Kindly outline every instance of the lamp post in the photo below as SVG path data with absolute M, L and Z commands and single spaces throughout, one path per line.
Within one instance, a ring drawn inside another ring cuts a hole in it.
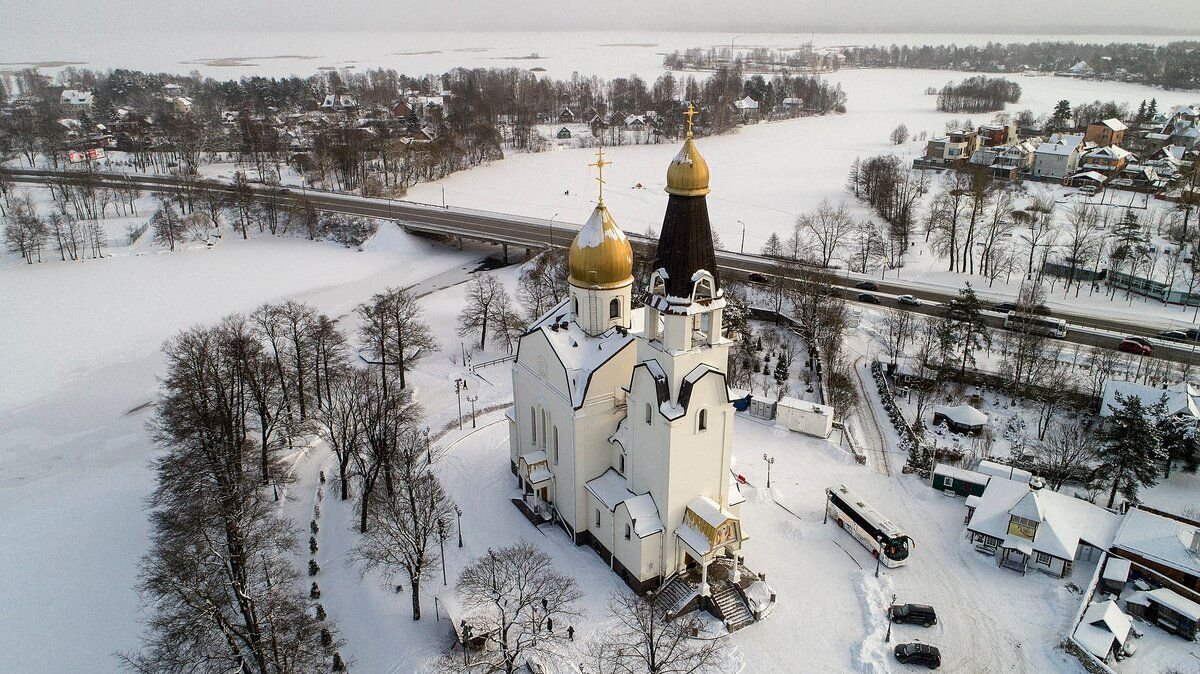
M 875 551 L 875 555 L 877 563 L 874 576 L 878 579 L 879 575 L 881 562 L 882 552 L 882 537 L 877 537 L 876 539 L 878 544 L 880 545 L 880 550 Z
M 443 585 L 446 586 L 448 584 L 446 571 L 444 549 L 444 543 L 445 537 L 443 520 L 439 519 L 437 525 L 438 523 L 439 551 L 440 551 L 441 565 L 443 577 Z
M 763 458 L 767 465 L 767 477 L 766 488 L 770 488 L 771 485 L 770 474 L 772 464 L 775 462 L 775 457 L 770 457 L 764 453 Z
M 549 221 L 549 249 L 553 249 L 554 243 L 554 236 L 553 223 L 555 219 L 558 215 L 557 211 L 556 213 L 552 215 Z
M 741 237 L 740 252 L 742 254 L 744 254 L 745 234 L 746 230 L 746 226 L 744 222 L 740 220 L 736 221 L 742 225 Z
M 891 614 L 892 608 L 895 604 L 897 595 L 892 593 L 891 600 L 891 604 L 887 610 L 888 626 L 887 631 L 885 637 L 885 642 L 890 642 L 890 634 L 892 626 Z
M 479 399 L 477 394 L 475 395 L 468 395 L 467 398 L 468 401 L 471 405 L 472 427 L 473 429 L 477 427 L 476 422 L 475 402 Z
M 458 422 L 459 430 L 463 430 L 462 417 L 462 391 L 467 390 L 467 381 L 460 377 L 455 379 L 455 385 L 458 407 Z
M 458 535 L 458 547 L 463 549 L 463 542 L 461 524 L 461 518 L 462 512 L 461 508 L 456 505 L 455 507 L 456 519 L 456 523 Z

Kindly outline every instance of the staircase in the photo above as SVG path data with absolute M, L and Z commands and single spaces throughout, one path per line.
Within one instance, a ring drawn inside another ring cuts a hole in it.
M 658 591 L 654 602 L 669 614 L 677 614 L 696 597 L 697 592 L 696 588 L 689 584 L 682 575 L 677 575 Z
M 728 580 L 722 580 L 715 586 L 712 597 L 716 611 L 723 620 L 729 632 L 733 632 L 755 622 L 754 618 L 737 588 Z

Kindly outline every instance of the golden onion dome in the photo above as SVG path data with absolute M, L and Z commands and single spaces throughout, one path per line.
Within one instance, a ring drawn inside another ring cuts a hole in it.
M 592 214 L 573 240 L 568 257 L 569 281 L 572 285 L 584 288 L 613 288 L 632 281 L 633 255 L 631 246 L 625 234 L 617 225 L 602 201 L 596 207 Z
M 709 170 L 706 162 L 699 152 L 690 134 L 683 146 L 672 160 L 668 168 L 666 192 L 673 195 L 686 196 L 703 196 L 709 193 Z

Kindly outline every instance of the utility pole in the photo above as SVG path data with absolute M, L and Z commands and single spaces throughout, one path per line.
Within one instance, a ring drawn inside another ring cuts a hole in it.
M 462 512 L 461 508 L 456 505 L 455 507 L 458 537 L 458 547 L 463 549 L 463 543 L 461 523 L 461 518 Z
M 455 385 L 458 407 L 458 422 L 459 430 L 463 430 L 462 417 L 462 391 L 467 390 L 467 381 L 460 377 L 455 379 Z
M 478 399 L 478 395 L 468 395 L 467 398 L 468 401 L 471 405 L 472 427 L 473 429 L 477 427 L 476 420 L 475 403 Z
M 744 222 L 740 220 L 736 221 L 742 225 L 741 237 L 740 252 L 742 254 L 744 254 L 745 234 L 746 230 L 746 226 Z
M 439 549 L 440 551 L 441 564 L 443 576 L 443 585 L 446 586 L 448 584 L 446 571 L 444 549 L 444 542 L 445 538 L 443 521 L 439 518 L 438 523 Z

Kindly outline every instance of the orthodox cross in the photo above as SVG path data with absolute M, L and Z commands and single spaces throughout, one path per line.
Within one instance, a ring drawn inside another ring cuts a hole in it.
M 588 165 L 593 166 L 598 168 L 599 197 L 598 201 L 599 205 L 603 205 L 603 186 L 605 182 L 603 179 L 603 172 L 604 166 L 610 165 L 612 162 L 605 161 L 603 155 L 603 147 L 600 146 L 597 151 L 598 160 L 595 162 Z
M 698 113 L 691 102 L 689 102 L 687 111 L 684 113 L 687 118 L 687 138 L 693 138 L 693 117 Z

